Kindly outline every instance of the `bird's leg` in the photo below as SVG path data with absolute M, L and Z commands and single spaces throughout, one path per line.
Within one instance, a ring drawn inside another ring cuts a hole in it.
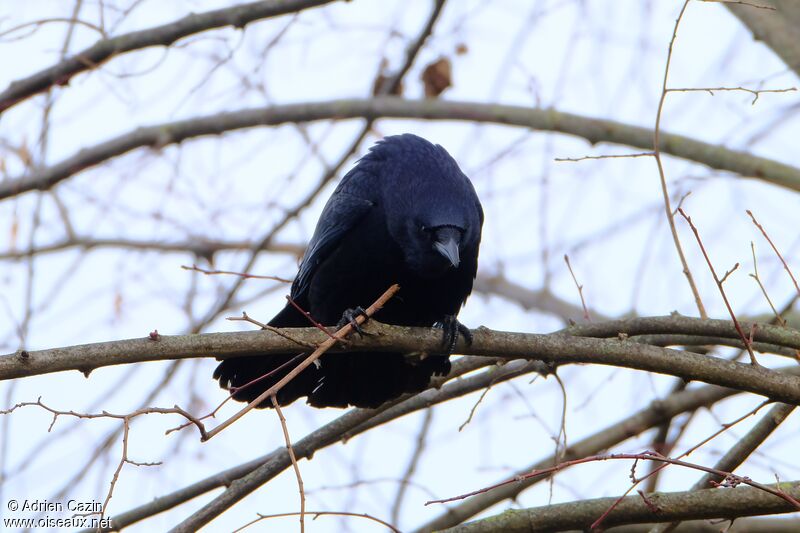
M 446 354 L 449 355 L 454 352 L 458 338 L 459 333 L 463 335 L 467 344 L 471 344 L 473 339 L 471 331 L 464 325 L 458 321 L 455 315 L 446 315 L 443 320 L 434 324 L 434 327 L 441 328 L 443 332 L 442 346 L 446 347 Z
M 362 338 L 365 334 L 364 331 L 356 320 L 357 316 L 362 316 L 365 318 L 365 322 L 369 320 L 369 316 L 361 306 L 358 306 L 354 308 L 346 309 L 343 313 L 341 318 L 337 324 L 337 330 L 349 323 L 355 332 L 356 331 Z

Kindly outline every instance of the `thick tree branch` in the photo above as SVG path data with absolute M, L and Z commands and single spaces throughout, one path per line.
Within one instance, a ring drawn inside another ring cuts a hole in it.
M 155 46 L 168 46 L 179 40 L 188 36 L 213 29 L 229 26 L 243 28 L 248 24 L 255 21 L 301 11 L 305 9 L 329 3 L 334 0 L 262 0 L 226 8 L 191 14 L 174 22 L 105 39 L 50 67 L 25 78 L 11 83 L 6 90 L 0 93 L 0 114 L 7 109 L 32 96 L 43 92 L 56 85 L 67 85 L 74 76 L 83 72 L 93 70 L 113 57 L 128 52 Z
M 365 118 L 372 121 L 381 118 L 411 118 L 429 120 L 452 120 L 511 125 L 546 131 L 554 131 L 583 138 L 592 143 L 606 142 L 650 149 L 652 145 L 652 131 L 646 128 L 546 109 L 504 105 L 434 100 L 406 100 L 395 97 L 384 97 L 274 106 L 247 109 L 142 127 L 81 151 L 52 166 L 0 182 L 0 200 L 32 190 L 45 190 L 80 171 L 140 147 L 161 148 L 200 136 L 218 135 L 231 131 L 259 126 L 272 126 L 290 122 L 306 122 L 331 119 Z M 769 159 L 677 135 L 661 132 L 659 146 L 663 153 L 697 162 L 713 168 L 760 179 L 795 190 L 800 191 L 800 169 Z
M 683 521 L 674 532 L 678 533 L 721 533 L 722 530 L 726 533 L 797 533 L 800 529 L 800 520 L 783 518 L 741 518 L 731 522 L 726 522 L 722 524 L 714 520 Z M 612 527 L 606 530 L 607 533 L 650 533 L 654 523 L 643 523 Z
M 752 32 L 754 39 L 762 41 L 774 51 L 790 69 L 800 76 L 800 3 L 795 0 L 756 0 L 754 4 L 771 7 L 775 9 L 762 9 L 756 8 L 746 2 L 725 2 L 726 7 Z
M 571 325 L 559 332 L 572 335 L 603 338 L 616 337 L 622 334 L 629 336 L 655 334 L 667 334 L 708 336 L 715 336 L 738 339 L 739 337 L 731 321 L 715 319 L 706 320 L 674 314 L 667 317 L 640 317 Z M 755 327 L 753 340 L 770 343 L 792 348 L 800 348 L 800 330 L 763 323 L 741 323 L 747 331 Z
M 800 404 L 800 379 L 784 375 L 771 370 L 709 356 L 626 341 L 622 338 L 604 339 L 557 334 L 546 335 L 496 331 L 481 327 L 473 331 L 474 339 L 470 346 L 460 339 L 455 352 L 467 355 L 496 356 L 508 359 L 535 359 L 558 364 L 587 363 L 618 366 L 676 376 L 686 380 L 699 381 L 743 390 L 795 405 Z M 159 336 L 36 351 L 21 351 L 0 357 L 0 380 L 66 370 L 79 370 L 85 373 L 102 366 L 154 360 L 196 357 L 226 357 L 246 355 L 264 355 L 306 350 L 309 344 L 319 344 L 327 339 L 317 328 L 288 328 L 281 335 L 268 331 L 201 334 L 178 336 Z M 409 353 L 438 353 L 441 349 L 441 331 L 436 329 L 390 326 L 371 321 L 366 329 L 372 333 L 361 339 L 350 339 L 348 346 L 337 348 L 356 351 L 391 351 Z M 725 337 L 736 333 L 730 322 L 718 320 L 694 320 L 683 317 L 654 317 L 650 319 L 650 329 L 675 329 L 672 322 L 681 321 L 702 330 L 701 323 L 709 326 L 705 333 Z M 800 349 L 800 331 L 781 327 L 758 325 L 753 339 Z M 612 323 L 636 323 L 642 330 L 649 320 L 644 318 L 633 321 L 616 321 Z M 575 326 L 574 331 L 593 329 L 583 326 Z M 617 332 L 629 332 L 621 328 Z
M 265 463 L 245 476 L 231 483 L 224 492 L 171 530 L 174 533 L 196 531 L 240 500 L 276 476 L 288 467 L 291 462 L 287 463 L 288 452 L 284 449 L 278 449 L 280 457 Z M 327 446 L 342 439 L 344 435 L 353 435 L 375 426 L 367 423 L 386 409 L 390 403 L 376 409 L 354 409 L 339 418 L 308 435 L 293 446 L 295 454 L 298 458 L 310 458 L 317 449 Z M 436 403 L 482 388 L 497 380 L 509 379 L 519 374 L 519 368 L 499 376 L 489 372 L 463 381 L 471 382 L 472 388 L 461 387 L 455 395 L 444 388 L 440 391 L 436 391 Z M 427 407 L 427 405 L 416 403 L 417 408 Z M 473 366 L 469 360 L 463 367 Z M 520 365 L 532 369 L 532 365 Z M 463 370 L 456 367 L 454 373 Z
M 715 463 L 713 469 L 726 472 L 734 472 L 751 454 L 757 450 L 772 433 L 792 412 L 796 406 L 785 404 L 776 404 L 746 434 Z M 692 486 L 692 490 L 710 489 L 716 483 L 720 483 L 725 479 L 717 474 L 707 472 Z M 663 523 L 653 528 L 650 533 L 667 533 L 675 530 L 680 522 Z
M 348 440 L 359 434 L 408 414 L 467 394 L 526 373 L 542 371 L 541 366 L 520 361 L 509 363 L 469 377 L 452 381 L 442 386 L 443 382 L 492 363 L 496 360 L 491 358 L 467 357 L 454 362 L 452 373 L 445 378 L 437 378 L 431 383 L 434 388 L 398 401 L 384 409 L 374 410 L 374 416 L 352 429 L 343 431 L 339 436 L 340 440 Z M 652 402 L 650 406 L 615 424 L 570 446 L 560 459 L 570 460 L 598 453 L 657 425 L 665 419 L 702 407 L 708 407 L 741 391 L 713 386 L 705 386 L 691 391 L 683 391 L 663 399 Z M 167 494 L 112 518 L 112 528 L 103 531 L 115 531 L 175 507 L 219 487 L 228 486 L 236 479 L 240 478 L 286 451 L 280 447 L 275 452 L 218 473 L 172 493 Z M 463 515 L 457 522 L 445 521 L 436 528 L 447 527 L 471 517 L 484 509 L 474 510 L 480 499 L 500 497 L 493 504 L 503 500 L 502 494 L 511 489 L 518 493 L 542 479 L 533 478 L 516 485 L 509 485 L 463 502 L 459 507 L 472 507 L 473 511 Z M 551 457 L 522 471 L 523 473 L 555 464 L 557 458 Z M 322 449 L 319 444 L 314 444 L 314 450 Z M 794 367 L 789 370 L 798 373 L 800 369 Z M 449 519 L 455 510 L 442 518 Z
M 443 383 L 480 368 L 493 364 L 494 360 L 490 358 L 467 357 L 454 362 L 451 372 L 448 376 L 433 379 L 431 385 L 435 388 L 416 395 L 408 395 L 395 401 L 382 408 L 372 410 L 373 416 L 366 423 L 345 431 L 338 420 L 333 421 L 341 431 L 338 440 L 346 440 L 362 432 L 407 414 L 481 389 L 493 382 L 500 381 L 518 376 L 525 370 L 530 371 L 532 367 L 528 363 L 518 362 L 505 365 L 501 375 L 491 371 L 482 373 L 447 384 L 442 387 Z M 285 448 L 278 448 L 276 451 L 221 472 L 123 513 L 118 514 L 111 519 L 112 527 L 102 531 L 115 531 L 175 507 L 219 487 L 227 487 L 235 480 L 243 477 L 265 463 L 272 460 L 279 454 L 286 452 Z M 319 441 L 312 446 L 313 451 L 323 448 L 322 443 Z M 383 415 L 394 408 L 394 415 L 389 417 Z M 82 533 L 89 533 L 96 529 L 82 531 Z M 373 422 L 377 417 L 381 417 L 381 421 Z M 420 402 L 420 396 L 425 396 L 424 400 Z
M 722 387 L 714 386 L 706 386 L 674 393 L 665 398 L 652 401 L 648 406 L 624 419 L 579 441 L 572 444 L 558 456 L 554 455 L 518 470 L 513 477 L 522 477 L 532 471 L 545 469 L 561 462 L 574 460 L 597 454 L 661 424 L 683 413 L 691 412 L 703 407 L 708 407 L 740 392 Z M 455 526 L 493 506 L 507 499 L 516 499 L 523 491 L 549 478 L 540 476 L 524 478 L 517 483 L 501 485 L 494 489 L 472 497 L 448 509 L 438 517 L 417 529 L 414 533 L 428 533 Z M 790 367 L 785 370 L 800 376 L 800 367 Z
M 646 495 L 647 501 L 639 495 L 625 497 L 603 522 L 603 526 L 648 522 L 660 522 L 684 519 L 736 518 L 740 517 L 793 512 L 797 509 L 787 502 L 759 489 L 747 487 L 668 493 L 655 493 Z M 499 515 L 461 525 L 445 530 L 450 533 L 477 533 L 502 531 L 508 533 L 539 531 L 562 531 L 587 528 L 615 502 L 616 498 L 610 497 L 518 510 L 509 510 Z M 800 482 L 789 482 L 774 486 L 795 497 L 800 497 Z

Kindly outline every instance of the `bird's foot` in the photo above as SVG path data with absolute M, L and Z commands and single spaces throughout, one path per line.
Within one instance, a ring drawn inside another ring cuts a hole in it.
M 364 323 L 369 320 L 369 316 L 363 308 L 359 306 L 354 308 L 346 309 L 343 313 L 341 318 L 337 324 L 337 330 L 348 324 L 350 324 L 354 331 L 358 333 L 362 337 L 366 334 L 356 319 L 359 315 L 365 317 Z
M 446 315 L 443 320 L 435 323 L 434 327 L 443 329 L 442 346 L 446 348 L 446 354 L 449 355 L 454 352 L 457 342 L 459 333 L 463 336 L 468 345 L 472 343 L 473 336 L 470 330 L 464 325 L 458 321 L 455 315 Z

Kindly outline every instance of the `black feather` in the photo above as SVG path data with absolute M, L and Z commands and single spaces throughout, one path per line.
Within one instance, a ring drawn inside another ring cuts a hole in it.
M 395 282 L 402 288 L 374 318 L 385 323 L 410 326 L 431 326 L 437 323 L 459 324 L 453 320 L 471 292 L 477 266 L 483 216 L 481 205 L 472 185 L 446 150 L 412 134 L 388 137 L 374 146 L 342 180 L 323 210 L 291 290 L 291 298 L 323 325 L 337 324 L 345 311 L 370 304 Z M 430 356 L 416 361 L 401 354 L 338 353 L 322 355 L 319 366 L 309 366 L 277 394 L 281 406 L 306 395 L 309 404 L 318 407 L 375 407 L 404 393 L 424 390 L 433 374 L 446 374 L 451 367 L 447 356 Z M 270 372 L 268 377 L 233 394 L 236 400 L 251 401 L 285 375 L 299 362 L 294 353 L 285 355 L 235 357 L 222 361 L 213 374 L 223 387 L 240 387 Z M 289 304 L 268 323 L 276 327 L 308 327 L 308 320 Z M 445 241 L 457 242 L 457 265 L 443 253 Z M 270 407 L 272 402 L 266 400 L 258 407 Z

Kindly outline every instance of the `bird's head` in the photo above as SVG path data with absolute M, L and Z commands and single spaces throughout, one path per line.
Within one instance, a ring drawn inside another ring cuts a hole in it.
M 458 268 L 462 261 L 464 242 L 465 228 L 450 224 L 428 225 L 424 223 L 417 222 L 407 225 L 402 247 L 406 263 L 418 276 L 425 278 L 436 278 L 442 276 L 449 270 Z
M 381 182 L 381 202 L 386 213 L 387 229 L 401 249 L 408 268 L 421 278 L 436 279 L 450 270 L 460 268 L 469 257 L 475 263 L 483 218 L 480 203 L 469 180 L 459 168 L 456 162 L 443 148 L 417 136 L 405 134 L 387 138 L 378 144 L 365 159 Z

